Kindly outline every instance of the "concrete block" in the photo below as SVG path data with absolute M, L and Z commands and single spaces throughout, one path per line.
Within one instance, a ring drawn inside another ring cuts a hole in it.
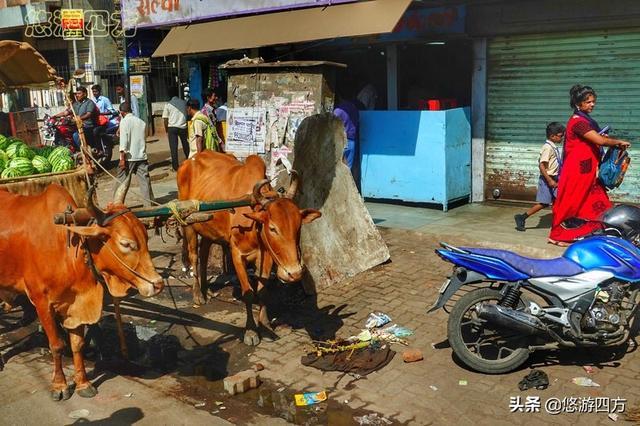
M 259 374 L 253 370 L 247 370 L 225 378 L 223 382 L 225 390 L 231 395 L 247 392 L 248 390 L 257 388 L 261 382 Z

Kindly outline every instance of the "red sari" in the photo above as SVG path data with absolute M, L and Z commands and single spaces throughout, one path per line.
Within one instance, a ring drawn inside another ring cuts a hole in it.
M 599 228 L 599 223 L 588 222 L 576 228 L 568 228 L 562 225 L 566 219 L 574 218 L 589 220 L 597 220 L 601 214 L 612 206 L 604 187 L 597 178 L 597 173 L 600 156 L 600 150 L 599 146 L 585 139 L 584 134 L 591 130 L 597 130 L 587 118 L 574 114 L 567 123 L 565 140 L 564 157 L 559 182 L 557 198 L 553 206 L 553 221 L 549 239 L 564 242 L 571 242 L 590 233 Z

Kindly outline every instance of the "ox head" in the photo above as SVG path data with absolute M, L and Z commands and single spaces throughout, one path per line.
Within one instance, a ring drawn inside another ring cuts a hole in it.
M 284 196 L 272 195 L 268 197 L 262 193 L 262 188 L 269 186 L 269 180 L 262 180 L 254 186 L 253 195 L 258 208 L 252 212 L 244 215 L 257 223 L 261 242 L 269 252 L 277 266 L 277 277 L 284 282 L 293 282 L 298 281 L 303 277 L 304 268 L 300 248 L 300 232 L 302 224 L 310 223 L 321 216 L 320 211 L 313 209 L 300 209 L 293 200 L 299 184 L 299 178 L 296 172 L 292 171 L 290 186 Z
M 77 209 L 74 216 L 81 219 L 76 222 L 83 223 L 96 222 L 87 226 L 66 226 L 69 231 L 88 240 L 91 253 L 94 264 L 105 280 L 110 293 L 115 297 L 124 297 L 132 287 L 137 289 L 141 295 L 147 297 L 152 296 L 160 292 L 164 285 L 163 279 L 156 271 L 148 250 L 148 237 L 146 229 L 143 225 L 125 206 L 119 205 L 104 211 L 93 204 L 93 197 L 94 187 L 89 190 L 86 209 Z

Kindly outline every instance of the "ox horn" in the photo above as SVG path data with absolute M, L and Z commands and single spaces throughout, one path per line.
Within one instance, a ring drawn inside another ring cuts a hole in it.
M 88 192 L 86 201 L 87 209 L 96 219 L 98 225 L 102 226 L 102 225 L 106 217 L 106 213 L 94 204 L 95 185 L 91 185 Z
M 297 193 L 301 178 L 296 170 L 291 170 L 290 175 L 291 177 L 290 181 L 290 185 L 286 193 L 285 197 L 291 199 L 293 199 Z
M 125 180 L 121 182 L 118 187 L 114 196 L 114 204 L 120 204 L 125 205 L 125 199 L 131 183 L 132 173 L 127 173 Z
M 255 203 L 260 203 L 263 207 L 267 204 L 268 200 L 261 192 L 262 187 L 270 183 L 271 182 L 267 179 L 263 179 L 255 184 L 253 190 L 253 197 L 255 201 Z

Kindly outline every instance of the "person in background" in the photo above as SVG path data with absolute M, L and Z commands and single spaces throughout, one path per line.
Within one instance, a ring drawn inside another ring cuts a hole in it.
M 565 134 L 565 127 L 561 124 L 557 122 L 550 122 L 546 128 L 546 140 L 541 149 L 538 164 L 540 172 L 537 189 L 536 204 L 524 213 L 514 215 L 517 231 L 525 231 L 525 223 L 526 219 L 554 202 L 558 184 L 558 177 L 561 165 L 561 159 L 560 152 L 557 145 L 561 143 Z
M 118 113 L 113 106 L 109 98 L 103 95 L 101 86 L 95 83 L 91 88 L 95 103 L 98 109 L 98 114 L 96 126 L 94 128 L 94 133 L 93 137 L 96 144 L 95 148 L 99 151 L 102 151 L 103 147 L 99 142 L 109 127 L 110 128 L 117 126 L 119 121 Z
M 221 93 L 218 93 L 218 104 L 220 105 L 215 111 L 217 122 L 216 129 L 221 141 L 221 148 L 224 152 L 224 143 L 226 142 L 227 122 L 227 114 L 228 110 L 227 106 L 226 101 Z
M 124 83 L 120 81 L 115 84 L 115 89 L 118 96 L 118 102 L 121 103 L 125 102 L 126 92 L 126 88 Z M 138 99 L 135 95 L 131 94 L 130 97 L 130 104 L 133 116 L 140 118 L 138 103 Z
M 79 85 L 74 93 L 75 101 L 72 105 L 73 110 L 83 124 L 83 132 L 85 136 L 86 143 L 91 147 L 95 146 L 93 137 L 94 133 L 93 131 L 97 121 L 97 106 L 92 100 L 88 98 L 88 93 L 86 88 Z M 68 109 L 52 116 L 55 118 L 73 115 L 73 112 L 69 109 Z M 74 132 L 73 137 L 76 148 L 80 148 L 80 139 L 79 132 Z
M 178 150 L 178 140 L 179 138 L 186 158 L 188 158 L 190 153 L 189 144 L 187 136 L 186 102 L 178 97 L 174 88 L 170 101 L 165 105 L 162 116 L 164 124 L 165 132 L 167 133 L 169 142 L 172 162 L 173 171 L 177 171 L 179 165 Z
M 91 89 L 94 99 L 94 101 L 102 115 L 107 115 L 110 119 L 112 115 L 116 115 L 118 114 L 108 97 L 102 95 L 102 87 L 98 84 L 94 84 Z
M 151 184 L 148 166 L 148 160 L 146 150 L 146 125 L 144 121 L 132 114 L 129 102 L 122 102 L 119 107 L 121 116 L 120 129 L 120 144 L 119 169 L 117 178 L 119 182 L 116 186 L 114 194 L 123 194 L 122 199 L 124 200 L 130 184 L 132 175 L 136 173 L 144 205 L 151 206 L 154 200 Z M 119 198 L 114 195 L 114 200 Z
M 365 110 L 374 110 L 376 107 L 378 97 L 378 93 L 374 85 L 369 83 L 363 87 L 357 95 L 356 99 L 362 105 Z
M 608 137 L 600 134 L 601 130 L 598 124 L 590 115 L 596 105 L 596 93 L 590 86 L 574 85 L 570 90 L 570 104 L 574 111 L 567 124 L 561 177 L 559 181 L 558 192 L 553 208 L 553 220 L 548 242 L 556 245 L 567 246 L 572 242 L 591 233 L 601 226 L 593 221 L 612 206 L 603 184 L 598 180 L 597 173 L 601 155 L 601 147 L 614 145 L 624 150 L 630 146 L 629 142 Z M 573 222 L 577 219 L 585 222 L 575 226 L 568 226 L 568 222 Z
M 347 139 L 343 154 L 343 161 L 352 171 L 356 150 L 356 145 L 359 122 L 359 112 L 354 103 L 338 95 L 338 102 L 333 112 L 335 116 L 339 118 L 343 122 Z
M 189 158 L 193 157 L 198 153 L 202 152 L 205 148 L 205 142 L 204 138 L 206 129 L 210 122 L 208 118 L 200 110 L 200 105 L 197 99 L 190 99 L 187 103 L 186 111 L 189 118 L 188 127 L 189 153 Z
M 201 110 L 202 114 L 206 116 L 209 120 L 211 125 L 215 132 L 214 137 L 218 142 L 218 146 L 221 147 L 222 143 L 222 140 L 220 136 L 222 133 L 222 129 L 219 117 L 217 117 L 217 105 L 221 99 L 219 95 L 219 89 L 207 88 L 203 96 L 204 100 L 204 104 Z
M 201 111 L 205 116 L 209 118 L 210 122 L 215 126 L 217 120 L 215 112 L 217 106 L 218 96 L 216 92 L 213 88 L 207 88 L 203 95 L 204 104 Z

